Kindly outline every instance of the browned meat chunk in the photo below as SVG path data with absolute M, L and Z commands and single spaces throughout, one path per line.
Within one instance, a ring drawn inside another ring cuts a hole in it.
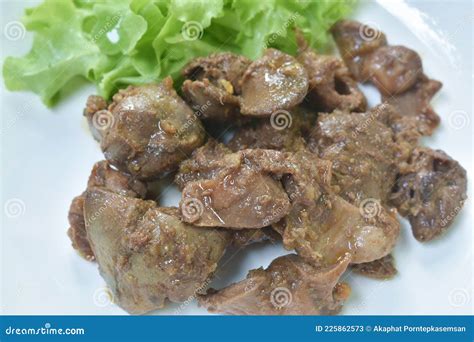
M 383 103 L 376 107 L 383 109 L 379 112 L 383 115 L 378 117 L 378 120 L 383 123 L 392 130 L 394 141 L 398 148 L 398 152 L 397 159 L 398 163 L 405 161 L 409 158 L 414 148 L 418 146 L 420 138 L 422 136 L 418 129 L 416 121 L 409 117 L 403 115 L 393 106 L 387 103 Z
M 302 102 L 308 91 L 308 77 L 306 71 L 303 66 L 296 61 L 293 57 L 274 49 L 268 49 L 262 58 L 252 63 L 247 69 L 242 79 L 241 113 L 245 115 L 258 116 L 269 116 L 279 110 L 288 110 L 296 106 Z
M 194 110 L 201 114 L 202 119 L 210 119 L 223 122 L 227 122 L 230 120 L 240 120 L 240 103 L 239 96 L 241 92 L 240 85 L 240 81 L 245 71 L 251 62 L 247 58 L 229 53 L 221 53 L 202 58 L 198 58 L 190 62 L 183 71 L 183 75 L 186 79 L 182 87 L 184 99 L 189 103 Z
M 145 198 L 147 190 L 145 183 L 135 179 L 129 175 L 121 172 L 112 168 L 107 161 L 101 161 L 96 163 L 93 168 L 87 184 L 87 190 L 96 187 L 100 187 L 105 188 L 111 191 L 124 196 L 130 197 Z
M 440 235 L 447 230 L 461 209 L 466 198 L 467 184 L 466 172 L 464 168 L 442 151 L 420 147 L 415 149 L 408 163 L 402 168 L 392 196 L 392 201 L 402 215 L 409 218 L 415 238 L 420 241 L 429 241 Z
M 245 149 L 271 149 L 283 151 L 297 151 L 305 148 L 306 144 L 304 137 L 310 130 L 311 125 L 315 120 L 316 115 L 303 108 L 296 108 L 289 112 L 282 112 L 270 118 L 262 119 L 247 125 L 239 128 L 226 146 L 234 152 Z
M 362 275 L 372 278 L 379 279 L 388 279 L 392 278 L 397 274 L 397 270 L 394 263 L 394 259 L 391 253 L 389 255 L 377 260 L 367 263 L 352 265 L 351 270 L 356 273 Z
M 185 78 L 193 81 L 197 80 L 201 81 L 207 79 L 214 85 L 223 87 L 231 94 L 241 94 L 240 81 L 246 69 L 251 63 L 251 61 L 243 56 L 236 55 L 231 53 L 218 53 L 205 57 L 197 58 L 193 60 L 184 68 L 182 73 Z
M 362 76 L 361 75 L 364 58 L 369 55 L 380 47 L 387 45 L 387 41 L 384 33 L 376 29 L 358 22 L 350 20 L 341 20 L 330 29 L 336 43 L 342 58 L 355 78 L 360 81 Z
M 232 93 L 232 88 L 220 88 L 210 83 L 208 79 L 204 79 L 203 81 L 196 81 L 186 80 L 183 84 L 182 89 L 184 98 L 199 115 L 203 119 L 211 119 L 223 122 L 227 122 L 239 119 L 240 111 L 240 107 L 239 98 Z
M 421 135 L 431 135 L 435 128 L 439 125 L 440 119 L 437 113 L 433 109 L 430 104 L 432 97 L 442 88 L 442 83 L 438 81 L 429 79 L 425 76 L 421 76 L 412 88 L 401 94 L 393 96 L 383 96 L 382 100 L 386 103 L 393 105 L 402 115 L 408 118 L 412 118 Z
M 87 189 L 91 189 L 96 187 L 105 188 L 111 191 L 124 196 L 144 198 L 146 194 L 146 185 L 139 181 L 127 175 L 113 169 L 109 165 L 106 161 L 102 161 L 95 164 L 93 168 L 87 185 Z M 72 202 L 69 211 L 68 219 L 70 224 L 68 231 L 68 235 L 72 241 L 72 245 L 79 253 L 82 256 L 88 260 L 94 260 L 94 255 L 90 247 L 85 228 L 83 207 L 84 209 L 84 200 L 85 192 L 79 196 L 75 197 Z
M 184 187 L 180 206 L 184 221 L 192 223 L 198 226 L 213 227 L 226 227 L 235 229 L 250 228 L 261 228 L 279 220 L 289 211 L 289 200 L 280 183 L 276 181 L 269 175 L 257 170 L 250 165 L 244 164 L 243 155 L 233 156 L 229 155 L 230 158 L 235 157 L 239 165 L 233 173 L 221 173 L 218 179 L 201 180 L 189 183 Z M 233 162 L 226 158 L 223 162 Z
M 135 314 L 140 314 L 164 307 L 166 298 L 173 302 L 182 302 L 202 291 L 206 283 L 215 270 L 228 242 L 229 237 L 227 232 L 210 229 L 200 229 L 181 222 L 176 208 L 159 208 L 155 202 L 118 195 L 105 189 L 95 188 L 86 192 L 84 207 L 87 234 L 98 263 L 100 272 L 113 294 L 114 301 L 128 312 Z
M 227 145 L 234 152 L 245 149 L 270 149 L 286 151 L 298 150 L 305 147 L 305 142 L 298 129 L 293 129 L 291 128 L 280 130 L 275 129 L 269 121 L 261 121 L 254 125 L 244 126 L 237 130 L 235 134 Z
M 89 243 L 86 232 L 85 227 L 83 208 L 84 208 L 84 196 L 83 194 L 74 198 L 70 206 L 68 215 L 68 219 L 70 226 L 67 233 L 72 243 L 73 248 L 84 258 L 92 262 L 95 258 Z
M 326 112 L 331 112 L 336 109 L 353 111 L 357 112 L 366 110 L 367 102 L 365 96 L 360 90 L 342 60 L 334 56 L 323 55 L 319 55 L 312 51 L 306 50 L 297 57 L 299 61 L 304 66 L 308 73 L 309 82 L 308 99 L 317 111 Z
M 274 179 L 268 170 L 246 158 L 245 152 L 231 153 L 226 154 L 226 148 L 211 142 L 196 151 L 192 159 L 183 162 L 176 180 L 183 189 L 180 205 L 184 221 L 200 226 L 209 227 L 224 227 L 236 229 L 247 228 L 261 228 L 279 220 L 289 212 L 289 200 L 280 182 Z
M 244 158 L 254 165 L 259 165 L 261 169 L 268 170 L 276 175 L 283 176 L 284 186 L 291 203 L 291 211 L 280 221 L 272 225 L 283 237 L 284 246 L 288 249 L 294 249 L 309 262 L 316 264 L 323 262 L 329 264 L 333 263 L 346 253 L 352 254 L 352 263 L 368 262 L 382 257 L 389 253 L 393 247 L 399 234 L 399 225 L 394 212 L 387 211 L 379 205 L 375 213 L 371 210 L 361 207 L 354 206 L 335 194 L 331 188 L 331 163 L 318 158 L 315 154 L 305 151 L 287 153 L 271 150 L 243 150 Z
M 378 49 L 367 57 L 364 61 L 361 76 L 364 81 L 369 80 L 374 83 L 380 92 L 385 96 L 389 96 L 403 93 L 412 87 L 423 73 L 422 62 L 420 56 L 414 51 L 403 46 L 383 46 Z
M 141 179 L 153 179 L 177 168 L 180 162 L 188 157 L 193 150 L 203 144 L 205 138 L 205 134 L 199 119 L 180 97 L 176 93 L 172 86 L 172 78 L 166 78 L 162 83 L 139 86 L 130 86 L 125 90 L 121 90 L 113 97 L 113 101 L 106 112 L 107 120 L 103 121 L 101 147 L 107 160 L 119 169 Z
M 231 152 L 225 145 L 219 143 L 215 140 L 209 139 L 207 143 L 194 151 L 191 158 L 181 163 L 179 171 L 175 177 L 175 182 L 182 191 L 188 182 L 196 181 L 202 179 L 211 179 L 217 177 L 221 170 L 226 168 L 227 165 L 222 163 L 222 159 Z
M 199 303 L 210 311 L 214 312 L 238 315 L 325 315 L 336 314 L 341 310 L 343 303 L 350 295 L 350 287 L 344 283 L 338 283 L 339 278 L 347 268 L 350 258 L 347 256 L 340 259 L 335 264 L 328 267 L 310 265 L 295 254 L 291 254 L 275 259 L 266 270 L 261 268 L 250 271 L 245 280 L 218 291 L 211 291 L 203 296 L 198 296 Z
M 393 110 L 385 105 L 380 105 L 366 113 L 351 113 L 338 111 L 331 114 L 322 114 L 318 117 L 317 124 L 309 142 L 309 148 L 318 154 L 320 158 L 331 161 L 333 174 L 332 183 L 338 194 L 351 203 L 357 205 L 367 199 L 376 200 L 382 204 L 386 203 L 396 178 L 398 161 L 399 147 L 394 141 L 392 129 L 379 120 L 386 115 L 385 111 Z
M 358 263 L 369 262 L 380 258 L 391 252 L 398 238 L 400 227 L 396 217 L 396 213 L 392 211 L 386 211 L 383 207 L 379 207 L 374 216 L 372 211 L 364 211 L 339 197 L 328 193 L 320 193 L 313 203 L 305 205 L 296 202 L 289 213 L 280 224 L 285 248 L 294 249 L 310 263 L 330 263 L 347 253 L 351 253 L 351 263 Z
M 359 22 L 342 20 L 334 25 L 332 32 L 342 56 L 352 73 L 358 81 L 364 82 L 369 81 L 373 82 L 381 92 L 383 101 L 392 105 L 404 116 L 415 122 L 419 132 L 423 135 L 431 135 L 434 129 L 438 126 L 440 119 L 430 105 L 430 100 L 441 87 L 442 83 L 430 79 L 423 74 L 422 62 L 418 54 L 414 51 L 402 46 L 388 46 L 384 34 Z

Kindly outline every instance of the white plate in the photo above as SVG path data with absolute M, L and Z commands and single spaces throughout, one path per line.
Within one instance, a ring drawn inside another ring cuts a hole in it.
M 104 294 L 104 282 L 97 272 L 97 265 L 84 260 L 75 253 L 66 234 L 68 209 L 72 198 L 83 191 L 92 165 L 103 157 L 97 144 L 91 137 L 81 113 L 87 96 L 96 90 L 90 85 L 79 85 L 68 98 L 53 109 L 46 109 L 37 96 L 27 93 L 13 93 L 5 91 L 2 80 L 1 112 L 2 122 L 1 138 L 2 168 L 2 227 L 1 310 L 5 314 L 125 314 L 122 310 L 109 302 Z M 473 288 L 473 268 L 472 261 L 473 239 L 472 182 L 474 178 L 472 163 L 472 5 L 471 1 L 459 2 L 410 2 L 392 1 L 383 4 L 372 2 L 361 5 L 354 18 L 374 25 L 386 33 L 391 44 L 401 44 L 413 48 L 421 55 L 427 75 L 443 82 L 444 87 L 432 103 L 443 119 L 441 126 L 432 137 L 424 140 L 427 146 L 442 149 L 468 169 L 470 199 L 449 233 L 435 242 L 424 244 L 418 243 L 412 236 L 409 226 L 403 221 L 403 230 L 395 254 L 399 274 L 395 279 L 388 281 L 372 280 L 349 274 L 346 279 L 352 285 L 353 293 L 344 310 L 343 314 L 472 314 Z M 221 286 L 244 278 L 249 269 L 268 265 L 273 258 L 286 252 L 281 248 L 269 244 L 249 247 L 232 256 L 214 285 Z M 2 32 L 6 24 L 19 18 L 24 7 L 32 6 L 31 2 L 14 1 L 1 2 Z M 31 44 L 30 33 L 24 39 L 12 41 L 2 34 L 2 61 L 8 55 L 20 55 L 28 51 Z M 172 305 L 158 314 L 206 314 L 205 310 L 192 303 L 184 306 Z M 176 205 L 180 195 L 172 189 L 163 196 L 161 205 Z M 380 100 L 374 89 L 366 88 L 371 105 Z

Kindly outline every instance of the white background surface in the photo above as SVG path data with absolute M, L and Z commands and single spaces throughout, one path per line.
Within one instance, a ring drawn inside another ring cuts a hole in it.
M 71 199 L 84 190 L 92 165 L 103 158 L 98 145 L 91 137 L 81 113 L 87 97 L 96 91 L 92 85 L 81 85 L 73 90 L 73 94 L 53 109 L 47 109 L 36 96 L 26 93 L 12 93 L 5 90 L 1 81 L 1 181 L 1 213 L 2 217 L 1 240 L 1 313 L 9 314 L 126 314 L 120 308 L 108 302 L 103 292 L 104 282 L 98 273 L 96 264 L 81 259 L 72 248 L 66 233 L 68 227 L 67 214 Z M 399 0 L 381 5 L 375 2 L 362 4 L 353 17 L 380 28 L 387 36 L 391 44 L 402 44 L 414 49 L 421 55 L 426 74 L 443 82 L 444 86 L 432 103 L 442 118 L 441 126 L 432 137 L 423 141 L 429 147 L 442 149 L 464 166 L 468 172 L 470 198 L 448 234 L 431 243 L 420 244 L 412 237 L 410 227 L 403 220 L 403 230 L 394 254 L 399 272 L 395 279 L 388 281 L 372 280 L 348 273 L 345 278 L 352 286 L 352 295 L 343 310 L 343 314 L 472 314 L 473 295 L 473 227 L 472 182 L 474 178 L 472 159 L 472 79 L 472 46 L 473 14 L 471 1 L 439 1 L 409 2 L 408 8 Z M 275 256 L 288 253 L 279 247 L 268 244 L 253 246 L 226 256 L 227 264 L 218 274 L 218 279 L 211 285 L 218 287 L 243 279 L 249 269 L 268 265 Z M 17 41 L 8 40 L 3 32 L 5 25 L 21 16 L 24 8 L 32 6 L 35 2 L 15 1 L 1 1 L 1 62 L 9 55 L 23 55 L 31 45 L 31 34 Z M 180 195 L 174 190 L 165 191 L 160 205 L 176 205 Z M 181 307 L 180 314 L 207 314 L 192 303 Z M 378 103 L 379 97 L 374 89 L 364 87 L 372 105 Z M 20 215 L 11 218 L 12 200 L 18 199 Z M 180 305 L 171 305 L 157 314 L 174 314 Z

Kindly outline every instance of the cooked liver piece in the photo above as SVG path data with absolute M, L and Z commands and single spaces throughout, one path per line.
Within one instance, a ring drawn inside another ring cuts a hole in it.
M 180 222 L 177 208 L 161 208 L 151 201 L 122 196 L 101 188 L 94 188 L 86 192 L 84 207 L 87 234 L 98 263 L 100 272 L 113 294 L 113 301 L 130 313 L 141 314 L 163 307 L 167 298 L 173 302 L 181 302 L 191 298 L 204 289 L 209 278 L 215 270 L 228 242 L 229 236 L 226 232 L 213 229 L 202 229 Z
M 277 175 L 283 175 L 284 186 L 291 203 L 291 211 L 280 221 L 272 225 L 276 230 L 282 234 L 285 248 L 294 249 L 308 261 L 317 264 L 322 262 L 330 264 L 346 253 L 352 254 L 352 262 L 356 263 L 372 261 L 382 257 L 390 252 L 396 242 L 399 232 L 399 224 L 393 212 L 380 207 L 376 215 L 365 215 L 362 209 L 349 203 L 334 193 L 331 187 L 331 163 L 320 159 L 314 154 L 307 151 L 300 151 L 293 153 L 285 153 L 269 150 L 246 150 L 242 152 L 249 161 Z
M 228 90 L 233 89 L 228 93 L 235 94 L 241 94 L 240 81 L 247 68 L 251 63 L 251 61 L 245 57 L 229 53 L 218 53 L 216 54 L 212 54 L 207 57 L 201 57 L 193 60 L 184 68 L 182 73 L 185 79 L 202 81 L 207 78 L 213 85 L 224 87 L 225 85 Z M 226 84 L 230 82 L 231 88 Z
M 251 124 L 246 125 L 239 128 L 226 146 L 235 152 L 246 149 L 271 149 L 283 151 L 297 151 L 305 148 L 306 144 L 304 137 L 310 130 L 310 128 L 316 117 L 315 113 L 311 113 L 304 109 L 296 108 L 287 114 L 282 112 L 280 117 L 277 116 L 272 119 L 266 118 L 259 119 Z
M 185 80 L 182 87 L 183 97 L 190 106 L 198 113 L 200 118 L 215 120 L 221 122 L 228 122 L 232 120 L 240 120 L 240 105 L 239 98 L 231 92 L 232 88 L 228 89 L 218 87 L 212 84 L 207 78 L 202 81 Z
M 318 118 L 317 123 L 309 142 L 309 148 L 316 153 L 320 158 L 331 161 L 333 174 L 332 183 L 338 194 L 351 203 L 357 205 L 367 199 L 374 199 L 385 205 L 387 201 L 397 175 L 398 156 L 400 152 L 399 146 L 394 142 L 394 134 L 391 128 L 381 121 L 386 114 L 393 109 L 385 105 L 380 105 L 365 113 L 353 113 L 337 111 L 330 114 L 321 114 Z
M 413 233 L 416 239 L 420 241 L 428 241 L 434 239 L 448 229 L 461 209 L 466 198 L 467 184 L 467 177 L 465 169 L 443 151 L 420 147 L 414 150 L 409 162 L 402 168 L 392 196 L 392 202 L 398 209 L 401 215 L 408 217 L 411 224 Z
M 246 279 L 218 291 L 210 291 L 205 295 L 198 295 L 198 302 L 211 312 L 239 315 L 328 315 L 339 313 L 344 302 L 350 296 L 350 288 L 347 284 L 338 282 L 340 277 L 347 268 L 350 258 L 347 256 L 338 260 L 335 264 L 328 267 L 318 266 L 312 266 L 296 255 L 292 254 L 276 258 L 267 269 L 259 268 L 249 272 Z
M 200 226 L 209 227 L 224 227 L 236 229 L 249 228 L 262 228 L 279 220 L 289 212 L 289 200 L 280 182 L 272 177 L 271 172 L 263 166 L 249 160 L 244 152 L 226 153 L 226 148 L 218 145 L 213 141 L 194 152 L 193 158 L 182 163 L 179 173 L 176 178 L 176 182 L 183 188 L 180 207 L 184 221 Z
M 331 31 L 341 54 L 345 62 L 356 79 L 362 82 L 370 81 L 374 83 L 381 93 L 383 102 L 393 105 L 402 115 L 414 121 L 421 135 L 431 135 L 433 131 L 438 125 L 440 120 L 438 115 L 433 110 L 430 104 L 431 98 L 438 92 L 442 85 L 439 81 L 429 79 L 423 74 L 422 63 L 418 54 L 414 51 L 402 46 L 388 46 L 384 34 L 359 22 L 343 20 L 335 24 Z
M 352 74 L 358 81 L 362 81 L 362 68 L 365 58 L 380 47 L 388 45 L 384 33 L 379 31 L 376 29 L 356 21 L 350 20 L 340 20 L 331 28 L 331 32 L 338 48 L 341 56 Z
M 397 270 L 394 263 L 394 259 L 391 253 L 383 258 L 367 263 L 357 264 L 351 266 L 351 270 L 355 273 L 371 278 L 380 279 L 388 279 L 392 278 L 397 274 Z
M 218 54 L 213 54 L 207 57 L 196 58 L 187 65 L 183 71 L 183 75 L 186 79 L 182 85 L 183 96 L 193 109 L 199 113 L 202 119 L 208 119 L 223 122 L 229 122 L 229 120 L 241 120 L 240 113 L 240 103 L 239 96 L 241 91 L 240 86 L 241 79 L 246 69 L 250 65 L 251 61 L 244 57 L 229 53 L 220 53 Z
M 110 166 L 107 161 L 102 161 L 95 164 L 91 172 L 87 186 L 87 189 L 97 188 L 95 187 L 105 188 L 111 191 L 124 196 L 144 198 L 147 190 L 145 184 L 139 181 L 134 179 L 130 176 L 113 169 Z M 68 218 L 70 225 L 68 231 L 68 235 L 72 241 L 72 245 L 79 253 L 82 256 L 88 260 L 94 260 L 94 255 L 90 247 L 85 228 L 84 215 L 83 209 L 85 192 L 74 198 L 70 206 Z
M 422 62 L 420 56 L 414 51 L 403 46 L 384 46 L 379 48 L 371 54 L 364 60 L 362 72 L 362 78 L 373 82 L 382 94 L 388 96 L 400 94 L 406 91 L 412 87 L 423 73 Z
M 166 78 L 159 84 L 151 84 L 140 86 L 131 86 L 124 90 L 120 90 L 113 98 L 113 102 L 108 106 L 109 124 L 102 132 L 101 148 L 107 160 L 119 169 L 141 179 L 149 180 L 157 178 L 168 172 L 177 168 L 180 162 L 188 157 L 193 150 L 204 143 L 205 133 L 199 119 L 181 98 L 176 93 L 172 86 L 172 78 Z
M 397 157 L 398 162 L 406 161 L 410 156 L 414 148 L 418 147 L 419 141 L 422 136 L 418 129 L 417 121 L 411 118 L 402 114 L 393 106 L 387 103 L 383 103 L 376 108 L 384 108 L 381 112 L 382 116 L 378 117 L 378 120 L 383 123 L 392 130 L 394 142 L 397 146 L 399 151 Z
M 241 113 L 245 115 L 254 116 L 269 116 L 279 110 L 289 110 L 302 102 L 308 91 L 308 78 L 306 70 L 295 58 L 275 49 L 268 49 L 263 56 L 249 66 L 243 76 L 241 86 L 242 91 L 241 104 Z
M 364 263 L 378 259 L 390 253 L 396 242 L 401 228 L 394 212 L 381 208 L 379 213 L 374 217 L 363 217 L 360 208 L 351 204 L 340 197 L 329 193 L 323 193 L 316 199 L 314 204 L 294 204 L 290 212 L 280 224 L 285 248 L 290 249 L 295 249 L 297 253 L 311 263 L 330 263 L 346 253 L 351 253 L 351 263 Z
M 233 167 L 233 165 L 227 165 L 221 161 L 225 156 L 231 152 L 226 146 L 213 139 L 209 139 L 207 143 L 193 152 L 192 157 L 182 162 L 179 171 L 175 177 L 175 182 L 182 191 L 188 182 L 196 181 L 202 179 L 209 179 L 216 178 L 220 172 L 228 167 Z
M 307 49 L 298 56 L 298 61 L 304 66 L 307 71 L 309 81 L 308 98 L 315 110 L 325 112 L 331 112 L 336 109 L 360 112 L 366 110 L 367 102 L 365 96 L 360 90 L 356 82 L 352 77 L 349 71 L 341 59 L 334 56 L 324 55 L 320 55 Z
M 72 243 L 73 248 L 85 259 L 91 261 L 95 260 L 94 254 L 90 246 L 89 241 L 86 234 L 83 210 L 84 206 L 84 195 L 82 194 L 73 199 L 69 209 L 68 218 L 69 224 L 70 226 L 67 233 Z
M 442 88 L 442 83 L 438 81 L 429 79 L 426 76 L 422 75 L 417 81 L 414 86 L 405 92 L 394 96 L 383 96 L 381 101 L 392 105 L 405 117 L 412 119 L 421 135 L 431 135 L 436 127 L 439 125 L 440 119 L 437 113 L 433 109 L 430 103 L 432 97 Z
M 112 168 L 107 161 L 100 161 L 95 164 L 92 170 L 88 181 L 87 190 L 96 187 L 102 187 L 121 195 L 131 197 L 143 198 L 146 196 L 147 188 L 145 183 L 129 175 Z

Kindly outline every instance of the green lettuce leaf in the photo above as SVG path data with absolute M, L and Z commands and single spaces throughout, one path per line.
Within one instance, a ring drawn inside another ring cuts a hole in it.
M 293 27 L 299 27 L 312 47 L 323 50 L 328 48 L 330 41 L 327 30 L 336 21 L 346 16 L 355 4 L 353 0 L 342 1 L 324 0 L 305 1 L 297 0 L 125 0 L 45 0 L 41 5 L 26 10 L 23 22 L 27 30 L 35 33 L 31 51 L 23 57 L 8 57 L 3 64 L 3 74 L 6 87 L 13 91 L 31 91 L 39 95 L 47 106 L 54 104 L 59 96 L 61 89 L 78 76 L 96 84 L 100 94 L 108 98 L 119 89 L 131 84 L 140 84 L 159 81 L 170 74 L 179 86 L 181 68 L 191 59 L 221 51 L 229 51 L 241 54 L 253 59 L 258 58 L 267 47 L 275 47 L 292 54 L 297 52 Z
M 3 71 L 6 87 L 10 90 L 29 90 L 41 96 L 44 103 L 48 105 L 53 104 L 55 95 L 70 81 L 77 76 L 87 77 L 89 73 L 99 62 L 102 57 L 98 46 L 88 39 L 82 29 L 82 23 L 85 17 L 85 13 L 76 9 L 71 2 L 58 2 L 54 0 L 48 0 L 34 10 L 28 10 L 24 19 L 25 27 L 36 32 L 31 51 L 26 56 L 19 58 L 9 57 L 4 61 Z

